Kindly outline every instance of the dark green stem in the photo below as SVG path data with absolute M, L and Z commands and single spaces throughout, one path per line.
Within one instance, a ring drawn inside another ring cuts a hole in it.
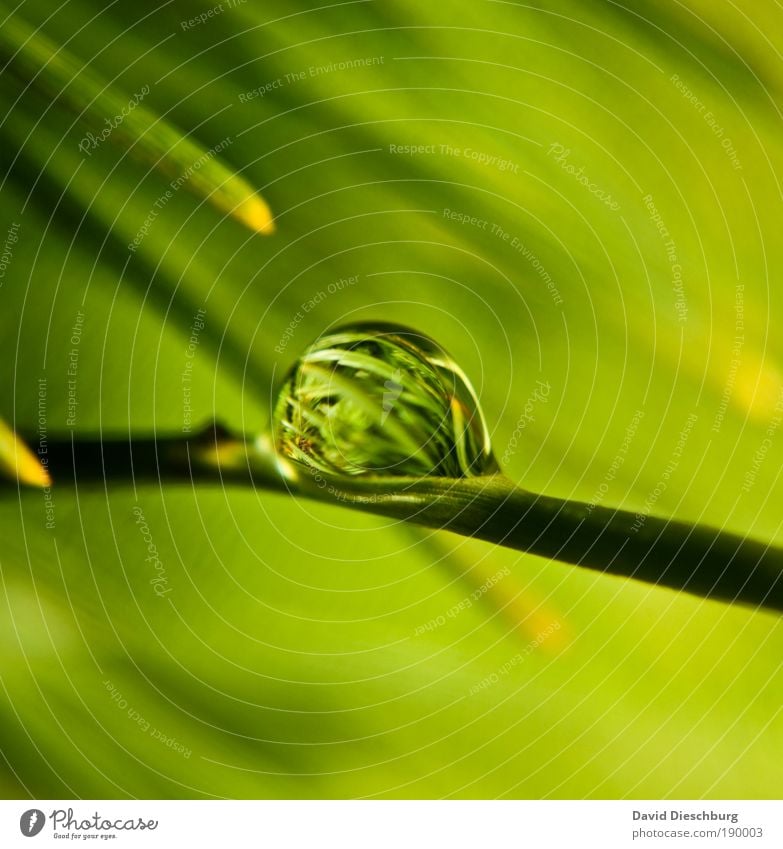
M 532 554 L 705 597 L 783 611 L 783 550 L 713 528 L 539 495 L 520 489 L 501 474 L 470 478 L 386 478 L 331 476 L 276 458 L 272 450 L 256 441 L 233 435 L 219 427 L 212 427 L 194 437 L 74 440 L 48 441 L 48 468 L 56 483 L 99 481 L 114 485 L 122 480 L 241 484 L 292 493 L 438 529 L 444 529 Z

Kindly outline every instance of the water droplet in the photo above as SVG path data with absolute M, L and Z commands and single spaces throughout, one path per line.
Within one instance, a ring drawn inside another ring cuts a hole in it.
M 274 413 L 275 442 L 279 454 L 325 473 L 345 475 L 462 477 L 496 473 L 499 469 L 491 451 L 489 434 L 474 391 L 460 367 L 431 338 L 403 326 L 383 323 L 361 323 L 337 328 L 314 342 L 291 368 L 281 387 Z

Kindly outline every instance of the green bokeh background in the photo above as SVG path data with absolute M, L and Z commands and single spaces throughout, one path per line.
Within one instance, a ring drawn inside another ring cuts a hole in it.
M 230 138 L 220 157 L 261 191 L 278 217 L 275 236 L 255 235 L 186 190 L 175 193 L 135 254 L 126 249 L 169 181 L 110 140 L 87 158 L 76 147 L 85 130 L 58 98 L 0 75 L 2 167 L 0 241 L 15 223 L 19 233 L 0 287 L 0 415 L 28 434 L 38 428 L 38 380 L 46 379 L 46 423 L 50 436 L 66 428 L 71 327 L 81 309 L 75 434 L 182 430 L 185 356 L 196 310 L 207 310 L 193 366 L 194 420 L 216 416 L 248 432 L 267 427 L 272 386 L 303 346 L 338 321 L 391 319 L 430 332 L 472 376 L 508 474 L 532 490 L 590 501 L 600 490 L 602 503 L 702 521 L 783 545 L 781 526 L 781 286 L 781 117 L 783 14 L 774 4 L 713 2 L 416 3 L 348 2 L 322 8 L 247 1 L 184 29 L 209 3 L 52 4 L 28 0 L 16 12 L 129 95 L 150 86 L 145 102 L 208 150 Z M 6 797 L 777 797 L 781 791 L 783 629 L 777 616 L 701 600 L 287 496 L 217 487 L 54 488 L 55 528 L 48 528 L 40 492 L 0 493 L 0 793 Z M 172 591 L 158 598 L 135 515 L 142 508 Z M 676 246 L 685 300 L 678 305 L 667 248 L 643 199 L 649 193 Z M 334 280 L 359 278 L 306 313 L 281 354 L 274 350 L 298 310 Z M 561 166 L 552 145 L 620 207 L 613 210 Z M 552 390 L 506 451 L 538 380 Z M 509 171 L 471 159 L 467 149 L 511 162 Z M 472 592 L 500 573 L 496 588 L 454 612 Z M 434 153 L 395 154 L 391 145 L 434 145 Z M 637 410 L 645 413 L 625 449 L 622 442 Z M 444 209 L 475 217 L 487 227 L 453 220 Z M 680 455 L 680 434 L 693 413 L 697 418 Z M 239 96 L 281 79 L 263 98 Z M 312 75 L 309 69 L 343 62 L 355 65 Z M 672 79 L 675 74 L 699 101 L 690 103 Z M 563 302 L 548 291 L 541 269 L 549 275 Z

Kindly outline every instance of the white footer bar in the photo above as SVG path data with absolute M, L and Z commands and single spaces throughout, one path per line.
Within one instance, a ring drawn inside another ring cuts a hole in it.
M 0 847 L 31 847 L 75 845 L 130 847 L 253 847 L 337 849 L 454 849 L 548 847 L 677 847 L 783 847 L 783 803 L 776 801 L 705 802 L 547 801 L 46 801 L 0 801 Z

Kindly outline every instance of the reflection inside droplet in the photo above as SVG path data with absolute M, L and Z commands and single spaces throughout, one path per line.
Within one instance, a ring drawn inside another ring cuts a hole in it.
M 382 323 L 360 323 L 335 329 L 313 343 L 292 367 L 282 384 L 273 416 L 276 449 L 282 456 L 331 474 L 463 477 L 494 473 L 499 470 L 491 450 L 489 436 L 474 390 L 458 365 L 427 336 L 402 326 Z

